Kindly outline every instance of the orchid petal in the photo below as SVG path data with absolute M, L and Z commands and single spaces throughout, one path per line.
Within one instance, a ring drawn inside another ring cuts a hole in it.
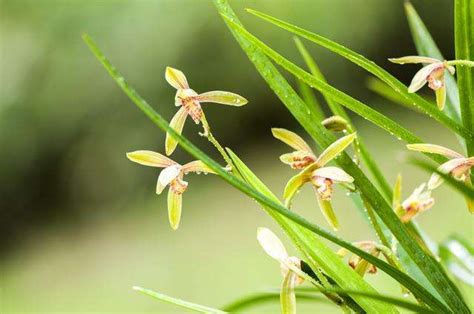
M 248 103 L 247 99 L 237 94 L 229 92 L 221 91 L 211 91 L 204 93 L 200 94 L 195 98 L 201 102 L 208 102 L 221 104 L 233 106 L 242 106 Z
M 319 207 L 326 220 L 332 228 L 336 231 L 338 230 L 339 226 L 338 220 L 336 216 L 330 201 L 326 200 L 324 200 L 320 197 L 318 193 L 316 193 Z
M 168 205 L 168 215 L 170 226 L 171 226 L 173 230 L 177 230 L 179 226 L 181 216 L 182 206 L 182 194 L 174 192 L 170 189 L 169 188 L 167 201 Z
M 209 173 L 215 174 L 215 171 L 210 168 L 200 160 L 196 160 L 183 165 L 182 170 L 185 174 L 192 172 L 198 173 L 202 173 L 201 172 L 206 174 Z
M 408 143 L 407 148 L 414 151 L 429 153 L 442 155 L 449 158 L 463 158 L 464 156 L 457 152 L 448 148 L 439 145 L 431 144 L 420 143 L 416 144 L 409 144 Z
M 452 159 L 444 163 L 440 166 L 438 168 L 439 171 L 443 173 L 448 174 L 450 173 L 457 168 L 465 166 L 465 167 L 470 167 L 468 161 L 470 159 L 464 158 L 455 158 L 457 159 Z M 428 187 L 431 191 L 432 190 L 438 187 L 442 184 L 444 180 L 439 174 L 435 173 L 433 173 L 428 183 Z M 468 168 L 465 170 L 470 169 Z
M 296 298 L 294 289 L 298 278 L 297 274 L 292 271 L 288 271 L 288 272 L 284 278 L 282 285 L 280 294 L 281 310 L 281 314 L 296 314 Z
M 444 65 L 437 63 L 433 63 L 424 67 L 417 72 L 413 78 L 408 89 L 408 93 L 413 93 L 417 91 L 423 87 L 426 83 L 429 75 L 437 68 Z
M 166 67 L 165 77 L 168 83 L 175 88 L 179 90 L 180 89 L 189 89 L 189 86 L 186 78 L 183 72 L 179 70 L 175 69 L 171 67 Z
M 181 166 L 176 164 L 166 168 L 160 172 L 157 182 L 156 191 L 157 194 L 161 194 L 164 188 L 179 176 L 181 171 Z
M 319 168 L 315 170 L 312 174 L 313 176 L 317 176 L 329 179 L 336 182 L 348 183 L 352 183 L 354 181 L 353 177 L 348 174 L 343 170 L 337 167 L 322 167 L 324 168 Z
M 161 167 L 161 168 L 170 166 L 176 164 L 174 161 L 163 155 L 159 153 L 151 151 L 143 150 L 137 150 L 139 151 L 130 152 L 126 154 L 127 158 L 132 161 L 142 165 L 153 167 Z
M 280 156 L 280 160 L 284 163 L 289 165 L 294 169 L 302 169 L 315 162 L 316 158 L 313 154 L 306 151 L 295 151 L 295 152 L 284 154 Z
M 260 244 L 266 253 L 271 257 L 281 263 L 285 261 L 288 257 L 288 254 L 283 244 L 277 236 L 268 228 L 261 227 L 257 229 L 257 239 Z
M 443 84 L 440 88 L 439 88 L 435 90 L 436 99 L 437 105 L 439 110 L 443 110 L 446 102 L 446 87 L 444 83 Z
M 172 128 L 179 134 L 181 134 L 186 120 L 187 114 L 185 107 L 181 107 L 178 111 L 173 117 L 169 125 Z M 165 147 L 166 155 L 171 155 L 174 151 L 175 150 L 178 143 L 167 131 L 166 136 Z
M 434 63 L 438 63 L 441 61 L 440 60 L 433 58 L 421 56 L 404 56 L 406 57 L 394 58 L 389 58 L 388 60 L 393 63 L 401 64 L 405 64 L 410 63 L 410 64 L 423 63 L 429 64 Z
M 311 153 L 313 153 L 309 145 L 300 136 L 293 132 L 282 128 L 271 128 L 273 136 L 296 150 L 305 151 Z
M 305 183 L 310 181 L 310 178 L 307 173 L 303 170 L 303 171 L 292 177 L 288 182 L 285 187 L 283 197 L 286 206 L 289 207 L 291 206 L 291 202 L 293 198 L 299 190 Z
M 328 147 L 323 151 L 316 161 L 318 165 L 322 167 L 323 166 L 333 159 L 338 155 L 353 142 L 356 137 L 356 133 L 352 133 L 343 137 L 342 137 L 334 142 Z

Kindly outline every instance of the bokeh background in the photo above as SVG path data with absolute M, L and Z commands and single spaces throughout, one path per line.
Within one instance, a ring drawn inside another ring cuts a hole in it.
M 133 164 L 125 158 L 125 152 L 138 149 L 164 151 L 164 136 L 122 93 L 86 48 L 80 37 L 81 32 L 88 32 L 136 89 L 163 115 L 170 118 L 176 109 L 173 105 L 174 90 L 164 81 L 164 69 L 168 65 L 184 70 L 193 88 L 199 92 L 216 89 L 234 91 L 249 99 L 249 104 L 239 109 L 214 105 L 206 105 L 206 113 L 217 137 L 227 146 L 232 147 L 279 195 L 292 172 L 277 160 L 288 148 L 271 137 L 270 128 L 276 126 L 299 130 L 295 121 L 264 83 L 231 36 L 210 1 L 204 0 L 1 0 L 0 15 L 1 71 L 0 118 L 0 311 L 4 313 L 27 312 L 182 312 L 175 307 L 144 297 L 131 290 L 132 285 L 140 285 L 188 300 L 212 306 L 221 306 L 237 297 L 278 287 L 281 280 L 277 264 L 262 252 L 254 237 L 258 226 L 277 227 L 253 202 L 214 176 L 189 176 L 190 187 L 185 194 L 181 226 L 175 233 L 167 226 L 166 197 L 154 194 L 157 171 Z M 246 13 L 243 9 L 249 7 L 280 17 L 333 39 L 369 57 L 408 83 L 416 68 L 388 64 L 387 57 L 415 54 L 401 0 L 311 0 L 305 1 L 251 0 L 230 2 L 248 28 L 285 55 L 302 64 L 290 35 Z M 366 89 L 367 73 L 340 57 L 308 43 L 309 48 L 332 84 L 387 114 L 428 140 L 458 149 L 455 139 L 446 129 L 425 117 L 380 98 Z M 403 144 L 365 121 L 354 117 L 360 133 L 392 183 L 399 172 L 404 175 L 404 196 L 429 175 L 404 162 L 408 156 Z M 456 232 L 472 239 L 473 225 L 460 197 L 447 186 L 436 191 L 437 205 L 430 211 L 417 219 L 437 242 Z M 452 1 L 419 0 L 413 2 L 447 59 L 453 56 Z M 350 240 L 372 239 L 374 235 L 341 190 L 335 197 L 335 206 L 342 224 L 340 235 Z M 295 211 L 326 227 L 308 187 L 297 197 Z M 368 279 L 383 291 L 399 296 L 398 286 L 382 273 Z M 199 128 L 188 122 L 183 133 L 216 157 L 209 144 L 197 135 Z M 178 148 L 173 158 L 180 162 L 190 161 L 189 156 Z M 255 312 L 275 312 L 279 306 L 275 303 L 257 308 Z M 337 310 L 323 302 L 317 308 L 327 313 Z M 473 292 L 462 287 L 467 296 Z

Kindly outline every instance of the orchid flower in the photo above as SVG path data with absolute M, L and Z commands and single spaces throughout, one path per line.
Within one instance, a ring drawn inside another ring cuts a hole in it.
M 170 123 L 170 127 L 174 129 L 177 133 L 181 134 L 185 122 L 188 115 L 198 124 L 205 121 L 204 113 L 201 107 L 201 103 L 209 102 L 233 106 L 242 106 L 246 104 L 247 100 L 241 96 L 233 93 L 222 91 L 212 91 L 199 94 L 190 88 L 184 73 L 176 69 L 169 67 L 166 68 L 165 78 L 170 85 L 177 89 L 177 92 L 175 98 L 175 105 L 180 108 L 176 114 L 173 117 Z M 165 146 L 166 155 L 171 155 L 177 146 L 177 141 L 167 132 Z M 207 127 L 205 127 L 205 134 L 208 132 Z
M 156 190 L 156 194 L 161 194 L 165 187 L 169 185 L 167 204 L 168 202 L 168 216 L 171 227 L 175 230 L 178 228 L 180 221 L 182 206 L 182 193 L 188 188 L 188 182 L 183 180 L 184 176 L 185 175 L 191 172 L 198 173 L 215 173 L 201 161 L 194 161 L 181 165 L 159 153 L 151 151 L 141 150 L 128 153 L 126 154 L 128 159 L 139 164 L 152 167 L 164 168 L 160 173 L 157 181 Z
M 417 215 L 422 212 L 429 210 L 435 203 L 434 199 L 431 195 L 431 190 L 425 188 L 427 187 L 426 183 L 423 183 L 415 189 L 409 197 L 402 202 L 401 203 L 402 185 L 402 179 L 399 173 L 396 183 L 394 187 L 392 205 L 394 210 L 400 218 L 403 223 L 407 223 Z
M 283 129 L 273 128 L 272 132 L 275 137 L 297 150 L 291 153 L 282 155 L 280 159 L 294 169 L 303 169 L 300 173 L 290 179 L 285 187 L 284 196 L 286 206 L 290 207 L 292 199 L 296 193 L 304 184 L 310 182 L 315 190 L 319 206 L 328 223 L 337 231 L 338 226 L 338 222 L 330 202 L 333 192 L 333 185 L 336 183 L 353 183 L 353 178 L 343 170 L 337 167 L 324 166 L 337 156 L 348 146 L 353 142 L 356 137 L 356 133 L 352 133 L 339 139 L 333 143 L 321 153 L 319 157 L 314 154 L 309 146 L 303 139 L 293 132 Z
M 449 160 L 438 167 L 438 171 L 450 175 L 457 180 L 464 181 L 466 185 L 470 186 L 472 184 L 470 179 L 471 169 L 474 165 L 474 157 L 467 157 L 453 150 L 439 145 L 429 144 L 408 144 L 407 148 L 414 151 L 437 154 L 447 157 Z M 438 173 L 433 173 L 428 182 L 428 189 L 433 190 L 442 184 L 444 180 Z M 474 213 L 474 199 L 466 198 L 467 205 L 471 213 Z
M 440 110 L 443 110 L 446 102 L 446 95 L 445 72 L 446 70 L 454 76 L 455 68 L 447 61 L 442 61 L 434 58 L 418 56 L 405 56 L 407 57 L 395 58 L 389 58 L 391 62 L 400 64 L 413 63 L 415 64 L 420 63 L 427 64 L 415 74 L 408 89 L 408 93 L 413 93 L 419 90 L 427 83 L 430 88 L 435 91 L 436 97 L 437 105 Z
M 280 263 L 280 269 L 283 277 L 284 277 L 280 294 L 280 297 L 282 313 L 296 313 L 296 299 L 294 289 L 296 286 L 304 282 L 304 278 L 300 277 L 297 273 L 291 270 L 291 268 L 296 267 L 297 269 L 301 269 L 301 260 L 298 258 L 293 256 L 289 256 L 282 242 L 272 231 L 267 228 L 258 228 L 257 233 L 257 240 L 268 255 Z
M 433 197 L 431 197 L 431 190 L 425 190 L 427 184 L 423 183 L 416 188 L 408 198 L 401 203 L 401 209 L 404 211 L 400 218 L 402 222 L 407 223 L 419 213 L 428 210 L 433 206 L 435 202 Z

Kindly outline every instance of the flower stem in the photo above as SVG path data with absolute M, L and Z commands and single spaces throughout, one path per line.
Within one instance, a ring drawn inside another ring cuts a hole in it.
M 232 172 L 234 168 L 233 162 L 225 150 L 222 146 L 213 135 L 211 131 L 210 127 L 204 114 L 202 115 L 201 121 L 204 129 L 204 133 L 200 133 L 201 135 L 206 137 L 213 145 L 218 151 L 221 155 L 227 164 L 227 166 L 231 167 Z
M 452 60 L 445 62 L 449 65 L 456 65 L 465 66 L 474 67 L 474 61 L 466 60 Z

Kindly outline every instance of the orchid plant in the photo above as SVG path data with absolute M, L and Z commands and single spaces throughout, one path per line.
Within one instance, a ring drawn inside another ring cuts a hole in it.
M 301 40 L 296 40 L 297 47 L 307 65 L 308 71 L 290 61 L 249 32 L 241 23 L 226 0 L 213 0 L 218 11 L 240 45 L 265 81 L 322 152 L 318 156 L 302 137 L 291 131 L 281 128 L 272 129 L 273 136 L 291 147 L 294 151 L 282 155 L 279 160 L 300 172 L 290 179 L 283 190 L 283 198 L 279 199 L 265 184 L 232 150 L 224 148 L 214 137 L 200 104 L 207 102 L 236 106 L 246 105 L 247 99 L 234 93 L 215 91 L 199 94 L 190 88 L 186 77 L 181 71 L 168 67 L 165 74 L 166 81 L 177 90 L 174 104 L 180 108 L 169 123 L 133 90 L 87 34 L 83 38 L 90 49 L 120 87 L 141 110 L 161 129 L 166 132 L 165 153 L 170 156 L 179 145 L 197 160 L 182 165 L 157 152 L 139 151 L 128 153 L 127 157 L 136 163 L 162 169 L 155 190 L 159 194 L 169 185 L 168 208 L 170 224 L 174 230 L 179 226 L 182 196 L 188 185 L 183 176 L 191 172 L 213 173 L 256 201 L 277 224 L 293 243 L 300 257 L 290 256 L 278 237 L 266 227 L 258 229 L 257 238 L 266 253 L 279 262 L 284 279 L 278 295 L 283 313 L 295 313 L 298 298 L 310 298 L 320 293 L 343 313 L 398 313 L 400 308 L 422 313 L 470 313 L 470 308 L 453 278 L 460 279 L 460 286 L 474 282 L 465 276 L 474 276 L 472 244 L 456 235 L 438 244 L 429 237 L 417 221 L 418 214 L 434 207 L 437 187 L 445 180 L 458 192 L 466 198 L 469 210 L 473 212 L 474 196 L 471 169 L 474 165 L 474 144 L 474 87 L 474 39 L 472 35 L 474 20 L 469 12 L 474 6 L 471 0 L 455 0 L 455 46 L 456 60 L 445 61 L 423 22 L 409 1 L 404 4 L 418 54 L 389 60 L 396 63 L 420 63 L 425 65 L 416 74 L 408 87 L 378 65 L 352 50 L 319 35 L 272 16 L 253 10 L 246 10 L 261 19 L 342 56 L 375 76 L 384 90 L 378 93 L 432 118 L 456 134 L 467 151 L 465 155 L 439 145 L 428 144 L 412 131 L 405 128 L 387 116 L 329 84 Z M 422 152 L 438 164 L 416 163 L 433 173 L 427 182 L 419 182 L 409 197 L 401 201 L 401 175 L 392 190 L 382 170 L 358 133 L 346 110 L 350 110 L 398 139 L 406 142 L 408 150 Z M 330 226 L 336 231 L 340 226 L 332 204 L 334 184 L 339 184 L 349 191 L 350 198 L 373 230 L 373 239 L 356 242 L 347 241 L 322 227 L 314 219 L 301 217 L 294 208 L 290 210 L 291 200 L 307 182 L 314 188 L 318 205 Z M 138 287 L 134 289 L 161 300 L 203 313 L 236 312 L 247 306 L 255 306 L 264 298 L 257 295 L 235 301 L 221 310 L 184 301 Z M 211 158 L 182 135 L 184 124 L 188 116 L 203 127 L 202 135 L 208 138 L 221 155 L 225 165 Z M 403 298 L 384 295 L 377 291 L 375 282 L 365 280 L 365 273 L 375 274 L 377 269 L 383 272 L 403 287 Z M 300 96 L 277 68 L 275 63 L 291 74 L 300 82 Z M 328 118 L 312 94 L 311 88 L 321 92 L 332 114 Z M 432 101 L 416 94 L 426 84 L 435 91 L 437 108 Z M 323 238 L 337 246 L 338 252 L 327 245 Z M 346 150 L 353 145 L 352 157 Z M 447 105 L 449 113 L 441 110 Z M 342 258 L 349 255 L 347 264 Z

